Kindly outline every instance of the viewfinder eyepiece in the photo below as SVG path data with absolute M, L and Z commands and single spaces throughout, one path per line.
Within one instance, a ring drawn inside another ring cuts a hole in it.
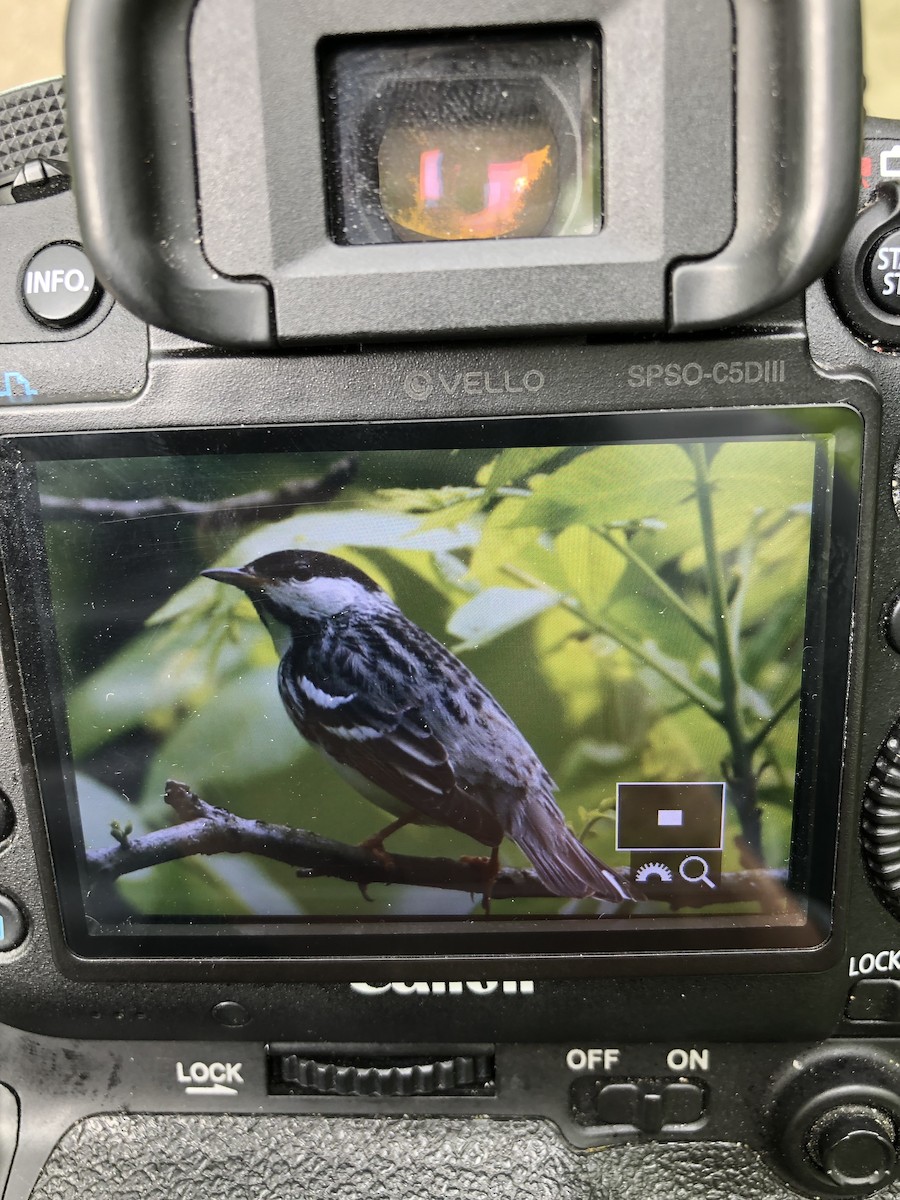
M 355 46 L 336 49 L 325 64 L 328 153 L 332 196 L 332 234 L 339 243 L 352 245 L 420 241 L 453 241 L 505 238 L 575 236 L 596 233 L 600 223 L 599 47 L 596 39 L 578 33 L 529 37 Z

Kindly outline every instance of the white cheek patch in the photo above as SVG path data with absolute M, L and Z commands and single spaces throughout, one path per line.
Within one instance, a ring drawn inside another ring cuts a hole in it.
M 356 698 L 356 694 L 338 696 L 330 694 L 317 687 L 314 683 L 304 676 L 300 679 L 299 687 L 301 692 L 314 704 L 321 709 L 332 710 L 340 707 L 350 702 Z
M 363 611 L 373 611 L 392 604 L 387 597 L 379 593 L 373 593 L 355 580 L 322 576 L 301 582 L 293 581 L 284 584 L 270 585 L 266 589 L 275 604 L 302 617 L 326 618 L 348 609 Z

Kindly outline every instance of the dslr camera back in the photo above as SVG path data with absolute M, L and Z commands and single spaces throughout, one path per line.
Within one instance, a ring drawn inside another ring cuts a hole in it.
M 0 568 L 0 1191 L 6 1200 L 135 1197 L 607 1197 L 614 1200 L 900 1196 L 900 275 L 900 123 L 862 120 L 859 6 L 852 0 L 479 0 L 438 5 L 316 0 L 72 0 L 65 77 L 0 95 Z

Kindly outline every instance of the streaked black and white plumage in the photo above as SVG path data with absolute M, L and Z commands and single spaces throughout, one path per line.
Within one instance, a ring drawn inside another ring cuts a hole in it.
M 278 678 L 281 700 L 296 727 L 360 793 L 397 818 L 397 822 L 448 826 L 495 850 L 507 835 L 525 852 L 545 886 L 559 897 L 596 897 L 616 901 L 631 898 L 624 884 L 571 833 L 554 798 L 555 783 L 517 727 L 473 673 L 438 641 L 409 620 L 381 587 L 345 559 L 315 551 L 285 550 L 265 556 L 241 568 L 211 569 L 203 575 L 238 587 L 249 596 L 281 655 Z

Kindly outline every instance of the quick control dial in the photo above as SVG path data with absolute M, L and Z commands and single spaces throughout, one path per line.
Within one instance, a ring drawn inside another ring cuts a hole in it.
M 896 723 L 882 745 L 866 784 L 861 831 L 861 845 L 872 882 L 882 899 L 895 915 L 900 915 L 900 723 Z

